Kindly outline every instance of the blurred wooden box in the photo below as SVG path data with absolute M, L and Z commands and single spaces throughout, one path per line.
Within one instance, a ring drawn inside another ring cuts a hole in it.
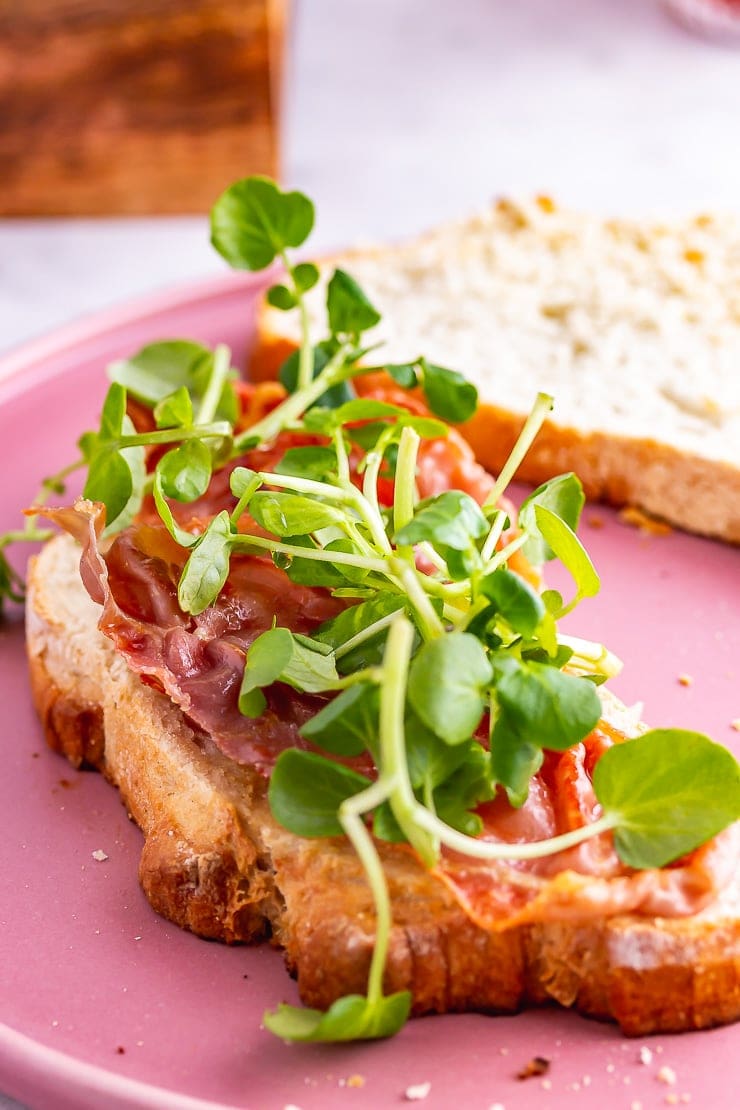
M 60 215 L 204 212 L 231 181 L 253 172 L 277 173 L 277 94 L 287 0 L 0 0 L 0 215 Z

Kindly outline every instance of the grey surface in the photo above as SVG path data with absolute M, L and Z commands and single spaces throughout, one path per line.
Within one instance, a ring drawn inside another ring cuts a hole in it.
M 319 221 L 314 243 L 319 248 L 376 237 L 403 235 L 482 205 L 494 194 L 548 192 L 566 202 L 613 213 L 658 213 L 716 208 L 738 209 L 740 202 L 740 144 L 736 143 L 740 53 L 693 38 L 667 20 L 657 3 L 645 0 L 374 0 L 303 0 L 297 4 L 284 126 L 284 177 L 317 200 Z M 0 222 L 0 350 L 120 299 L 192 278 L 223 272 L 224 266 L 207 245 L 206 219 Z M 19 1105 L 0 1096 L 2 1110 Z

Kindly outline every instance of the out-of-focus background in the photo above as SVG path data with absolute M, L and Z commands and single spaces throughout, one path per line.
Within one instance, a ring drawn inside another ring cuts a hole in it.
M 225 183 L 253 170 L 279 169 L 283 181 L 306 190 L 317 202 L 319 217 L 314 250 L 377 237 L 400 237 L 485 204 L 495 194 L 549 193 L 570 204 L 609 213 L 660 213 L 740 208 L 740 49 L 688 32 L 652 0 L 248 0 L 0 0 L 0 212 L 22 214 L 0 218 L 0 350 L 106 304 L 195 277 L 223 272 L 223 263 L 209 248 L 204 216 L 153 214 L 204 210 Z

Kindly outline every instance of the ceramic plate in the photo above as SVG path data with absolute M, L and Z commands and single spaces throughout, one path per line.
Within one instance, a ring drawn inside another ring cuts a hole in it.
M 379 1108 L 424 1095 L 424 1110 L 457 1106 L 471 1110 L 597 1106 L 603 1109 L 664 1106 L 666 1097 L 717 1110 L 735 1105 L 732 1076 L 737 1077 L 737 1029 L 650 1039 L 651 1062 L 640 1062 L 641 1042 L 627 1041 L 615 1029 L 554 1008 L 511 1017 L 451 1016 L 413 1021 L 394 1041 L 358 1046 L 286 1046 L 259 1027 L 264 1008 L 297 996 L 276 951 L 209 944 L 171 926 L 151 911 L 135 881 L 141 838 L 110 787 L 95 773 L 77 773 L 45 748 L 32 708 L 25 671 L 21 615 L 16 613 L 0 630 L 3 742 L 0 801 L 3 853 L 3 894 L 0 903 L 0 1089 L 35 1108 L 138 1107 Z M 602 508 L 589 507 L 582 528 L 603 580 L 602 594 L 571 617 L 570 631 L 605 640 L 627 665 L 613 687 L 628 702 L 641 700 L 650 723 L 698 728 L 737 748 L 739 738 L 731 724 L 740 714 L 740 551 L 680 534 L 644 535 Z M 0 440 L 2 451 L 0 530 L 16 526 L 21 508 L 31 502 L 40 479 L 69 460 L 78 432 L 94 423 L 105 388 L 104 365 L 157 338 L 184 336 L 212 344 L 224 340 L 242 360 L 250 343 L 259 281 L 230 278 L 111 313 L 30 345 L 7 358 L 0 372 Z M 551 1061 L 547 1076 L 520 1081 L 515 1075 L 535 1055 Z M 664 1065 L 677 1073 L 675 1085 L 665 1085 L 657 1076 Z

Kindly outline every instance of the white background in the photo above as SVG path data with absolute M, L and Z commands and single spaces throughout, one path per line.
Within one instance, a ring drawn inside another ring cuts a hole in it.
M 438 220 L 465 213 L 503 192 L 524 195 L 545 191 L 565 202 L 600 212 L 642 214 L 740 208 L 740 50 L 691 36 L 667 18 L 656 0 L 295 0 L 284 112 L 284 180 L 307 191 L 317 202 L 320 218 L 314 243 L 321 249 L 375 237 L 409 235 Z M 151 220 L 0 221 L 0 350 L 115 301 L 191 278 L 222 272 L 223 264 L 208 245 L 205 218 Z

